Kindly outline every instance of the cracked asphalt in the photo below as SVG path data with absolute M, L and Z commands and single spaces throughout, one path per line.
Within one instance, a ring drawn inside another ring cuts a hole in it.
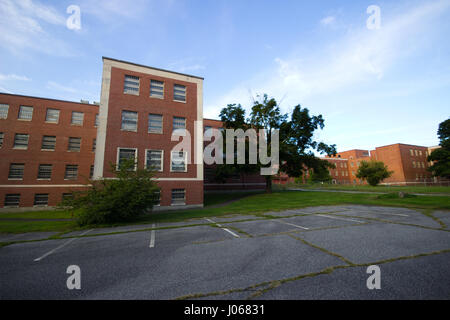
M 263 216 L 241 215 L 192 220 L 183 222 L 84 230 L 62 235 L 57 239 L 48 239 L 53 233 L 43 233 L 0 236 L 0 241 L 16 241 L 0 249 L 0 299 L 238 299 L 450 299 L 450 211 L 437 211 L 430 216 L 412 209 L 353 205 L 314 207 L 267 213 Z M 81 271 L 81 290 L 69 290 L 65 284 L 69 276 L 66 272 L 69 265 L 78 265 Z M 381 289 L 368 290 L 366 283 L 369 276 L 366 268 L 371 265 L 379 265 L 381 273 Z

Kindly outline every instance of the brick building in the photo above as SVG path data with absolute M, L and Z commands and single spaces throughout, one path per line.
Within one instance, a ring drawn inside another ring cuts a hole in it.
M 11 206 L 31 207 L 36 206 L 53 206 L 59 203 L 64 195 L 76 190 L 86 188 L 87 180 L 92 173 L 94 163 L 94 159 L 98 106 L 88 104 L 1 93 L 0 98 L 0 207 Z

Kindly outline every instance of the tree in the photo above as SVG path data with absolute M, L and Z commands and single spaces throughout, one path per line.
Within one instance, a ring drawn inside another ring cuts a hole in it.
M 389 177 L 393 174 L 393 171 L 389 171 L 387 166 L 383 162 L 379 161 L 372 160 L 370 161 L 361 161 L 360 165 L 357 172 L 356 177 L 360 179 L 366 180 L 371 186 L 375 186 L 385 179 Z
M 89 182 L 93 185 L 87 191 L 75 192 L 73 198 L 64 200 L 60 206 L 72 209 L 75 214 L 78 225 L 85 225 L 111 223 L 129 221 L 149 211 L 158 200 L 160 190 L 153 178 L 154 174 L 152 170 L 135 168 L 136 164 L 135 159 L 121 161 L 119 168 L 115 165 L 111 164 L 111 171 L 115 173 L 117 179 L 103 179 Z
M 309 168 L 319 171 L 325 168 L 333 167 L 333 165 L 327 161 L 317 158 L 314 152 L 321 154 L 325 153 L 329 155 L 336 154 L 336 149 L 335 145 L 329 146 L 322 142 L 317 142 L 313 140 L 314 131 L 318 129 L 324 129 L 324 120 L 321 115 L 317 116 L 309 116 L 309 110 L 298 105 L 294 109 L 289 120 L 289 114 L 282 114 L 279 106 L 274 98 L 269 98 L 266 93 L 262 96 L 257 96 L 253 103 L 250 115 L 246 122 L 241 121 L 245 118 L 245 111 L 240 105 L 230 104 L 220 112 L 220 118 L 224 123 L 226 128 L 233 129 L 241 129 L 252 128 L 257 130 L 265 129 L 268 154 L 272 154 L 272 143 L 271 138 L 274 130 L 279 130 L 280 136 L 279 147 L 280 165 L 280 169 L 292 177 L 300 177 Z M 261 164 L 253 165 L 245 164 L 247 165 L 234 165 L 238 172 L 243 173 L 250 173 L 255 172 L 261 168 Z M 265 176 L 266 180 L 266 192 L 270 193 L 272 184 L 272 176 Z M 221 170 L 218 165 L 218 172 L 222 173 L 233 170 L 227 169 Z
M 434 150 L 428 157 L 428 161 L 434 161 L 433 165 L 427 169 L 432 172 L 434 176 L 438 176 L 448 178 L 450 178 L 450 118 L 439 124 L 438 135 L 440 142 L 439 144 L 441 148 Z
M 324 165 L 321 163 L 317 168 L 313 170 L 311 169 L 310 177 L 310 181 L 313 183 L 318 182 L 329 182 L 333 179 L 332 178 L 329 171 L 329 167 Z M 335 168 L 335 166 L 333 163 L 331 168 Z

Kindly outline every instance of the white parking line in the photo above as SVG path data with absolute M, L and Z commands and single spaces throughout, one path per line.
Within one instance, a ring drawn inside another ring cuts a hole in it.
M 370 212 L 373 214 L 378 214 L 391 215 L 396 216 L 409 217 L 409 215 L 403 214 L 388 213 L 382 212 L 378 212 L 374 213 Z
M 156 230 L 152 230 L 151 233 L 151 235 L 149 247 L 152 248 L 155 246 L 155 234 Z M 156 225 L 154 224 L 153 223 L 152 228 L 155 228 Z
M 366 223 L 364 222 L 359 220 L 348 218 L 344 218 L 332 216 L 325 215 L 321 214 L 317 214 L 317 216 L 325 217 L 327 218 L 334 219 L 338 220 L 351 221 L 359 223 Z
M 41 260 L 53 253 L 67 245 L 74 241 L 78 239 L 79 238 L 72 238 L 56 248 L 48 252 L 42 256 L 33 260 L 36 261 L 36 262 Z M 85 232 L 80 235 L 81 236 L 85 235 L 95 229 L 91 229 Z
M 300 228 L 305 230 L 309 230 L 309 228 L 294 224 L 286 222 L 282 220 L 275 219 L 276 222 L 277 220 L 277 222 L 292 226 L 297 227 L 295 228 Z
M 215 224 L 223 230 L 229 233 L 235 237 L 238 238 L 240 238 L 240 236 L 228 229 L 223 227 L 223 226 L 217 223 L 211 219 L 207 218 L 204 219 L 210 222 Z

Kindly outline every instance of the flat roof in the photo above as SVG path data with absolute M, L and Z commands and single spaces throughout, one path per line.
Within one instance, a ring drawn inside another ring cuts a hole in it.
M 399 143 L 395 143 L 393 144 L 385 145 L 383 146 L 375 147 L 375 149 L 380 148 L 391 146 L 397 145 L 410 146 L 414 147 L 429 148 L 425 146 L 415 145 L 409 144 Z
M 123 60 L 116 59 L 103 56 L 102 59 L 103 59 L 124 63 L 141 67 L 143 67 L 159 71 L 162 71 L 180 75 L 191 77 L 203 80 L 205 79 L 202 77 L 192 75 L 178 72 L 173 71 L 159 68 L 149 66 Z
M 0 95 L 4 95 L 15 96 L 20 97 L 37 99 L 44 100 L 48 100 L 61 102 L 77 104 L 86 106 L 90 106 L 99 107 L 99 105 L 95 104 L 79 102 L 72 101 L 59 99 L 50 98 L 46 98 L 33 96 L 24 95 L 20 94 L 16 94 L 0 92 Z

